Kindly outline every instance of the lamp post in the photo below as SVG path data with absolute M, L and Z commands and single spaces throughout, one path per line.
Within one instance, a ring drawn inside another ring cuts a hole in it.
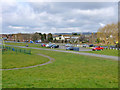
M 111 34 L 110 37 L 111 42 L 112 44 L 112 40 L 113 36 Z

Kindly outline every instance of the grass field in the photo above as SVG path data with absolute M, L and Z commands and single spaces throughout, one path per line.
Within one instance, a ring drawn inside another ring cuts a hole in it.
M 113 56 L 118 56 L 119 51 L 117 50 L 113 50 L 105 49 L 102 51 L 85 51 L 83 52 L 89 53 L 100 54 Z M 119 56 L 120 56 L 120 55 L 119 54 Z
M 46 65 L 28 69 L 16 70 L 7 71 L 3 71 L 3 80 L 2 78 L 3 84 L 3 88 L 117 88 L 118 86 L 118 62 L 107 59 L 95 57 L 86 56 L 69 53 L 58 52 L 41 50 L 32 50 L 32 52 L 34 55 L 40 53 L 47 55 L 55 59 L 55 60 L 53 63 Z M 10 55 L 12 56 L 10 57 L 14 59 L 14 56 Z M 3 57 L 3 60 L 7 59 Z M 23 62 L 26 63 L 30 63 L 28 62 Z
M 18 53 L 14 52 L 16 51 L 5 51 L 2 55 L 2 67 L 3 69 L 12 68 L 17 68 L 31 66 L 39 64 L 44 63 L 48 61 L 49 61 L 49 59 L 41 56 L 40 55 L 32 54 L 28 55 L 30 54 Z
M 30 47 L 36 47 L 40 48 L 44 48 L 46 47 L 41 47 L 41 44 L 37 44 L 29 43 L 4 43 L 7 45 L 13 45 L 24 46 L 28 45 Z

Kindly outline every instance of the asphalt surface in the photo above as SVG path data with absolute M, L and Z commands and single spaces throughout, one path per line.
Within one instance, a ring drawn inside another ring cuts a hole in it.
M 80 46 L 79 51 L 93 51 L 91 49 L 81 47 Z M 59 49 L 64 49 L 65 51 L 66 47 L 61 45 L 60 44 Z
M 71 53 L 83 55 L 90 56 L 98 57 L 110 59 L 118 61 L 120 57 L 115 56 L 111 56 L 98 54 L 88 53 L 80 52 L 70 51 L 66 51 L 62 50 L 52 49 L 40 48 L 30 47 L 20 46 L 10 45 L 6 45 L 9 46 L 17 47 L 24 48 L 29 48 L 33 49 L 42 50 L 55 51 L 60 52 Z M 80 47 L 80 49 L 81 49 L 81 48 Z

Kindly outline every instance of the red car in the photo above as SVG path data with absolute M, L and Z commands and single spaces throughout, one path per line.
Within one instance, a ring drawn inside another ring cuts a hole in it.
M 96 47 L 95 47 L 91 50 L 95 51 L 102 50 L 105 48 L 98 46 Z

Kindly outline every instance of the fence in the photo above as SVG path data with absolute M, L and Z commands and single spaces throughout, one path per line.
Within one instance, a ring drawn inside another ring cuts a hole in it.
M 3 50 L 2 51 L 4 54 L 4 51 L 9 50 L 9 51 L 13 51 L 17 53 L 18 53 L 31 54 L 31 50 L 28 50 L 19 48 L 4 46 L 6 47 L 2 48 Z

